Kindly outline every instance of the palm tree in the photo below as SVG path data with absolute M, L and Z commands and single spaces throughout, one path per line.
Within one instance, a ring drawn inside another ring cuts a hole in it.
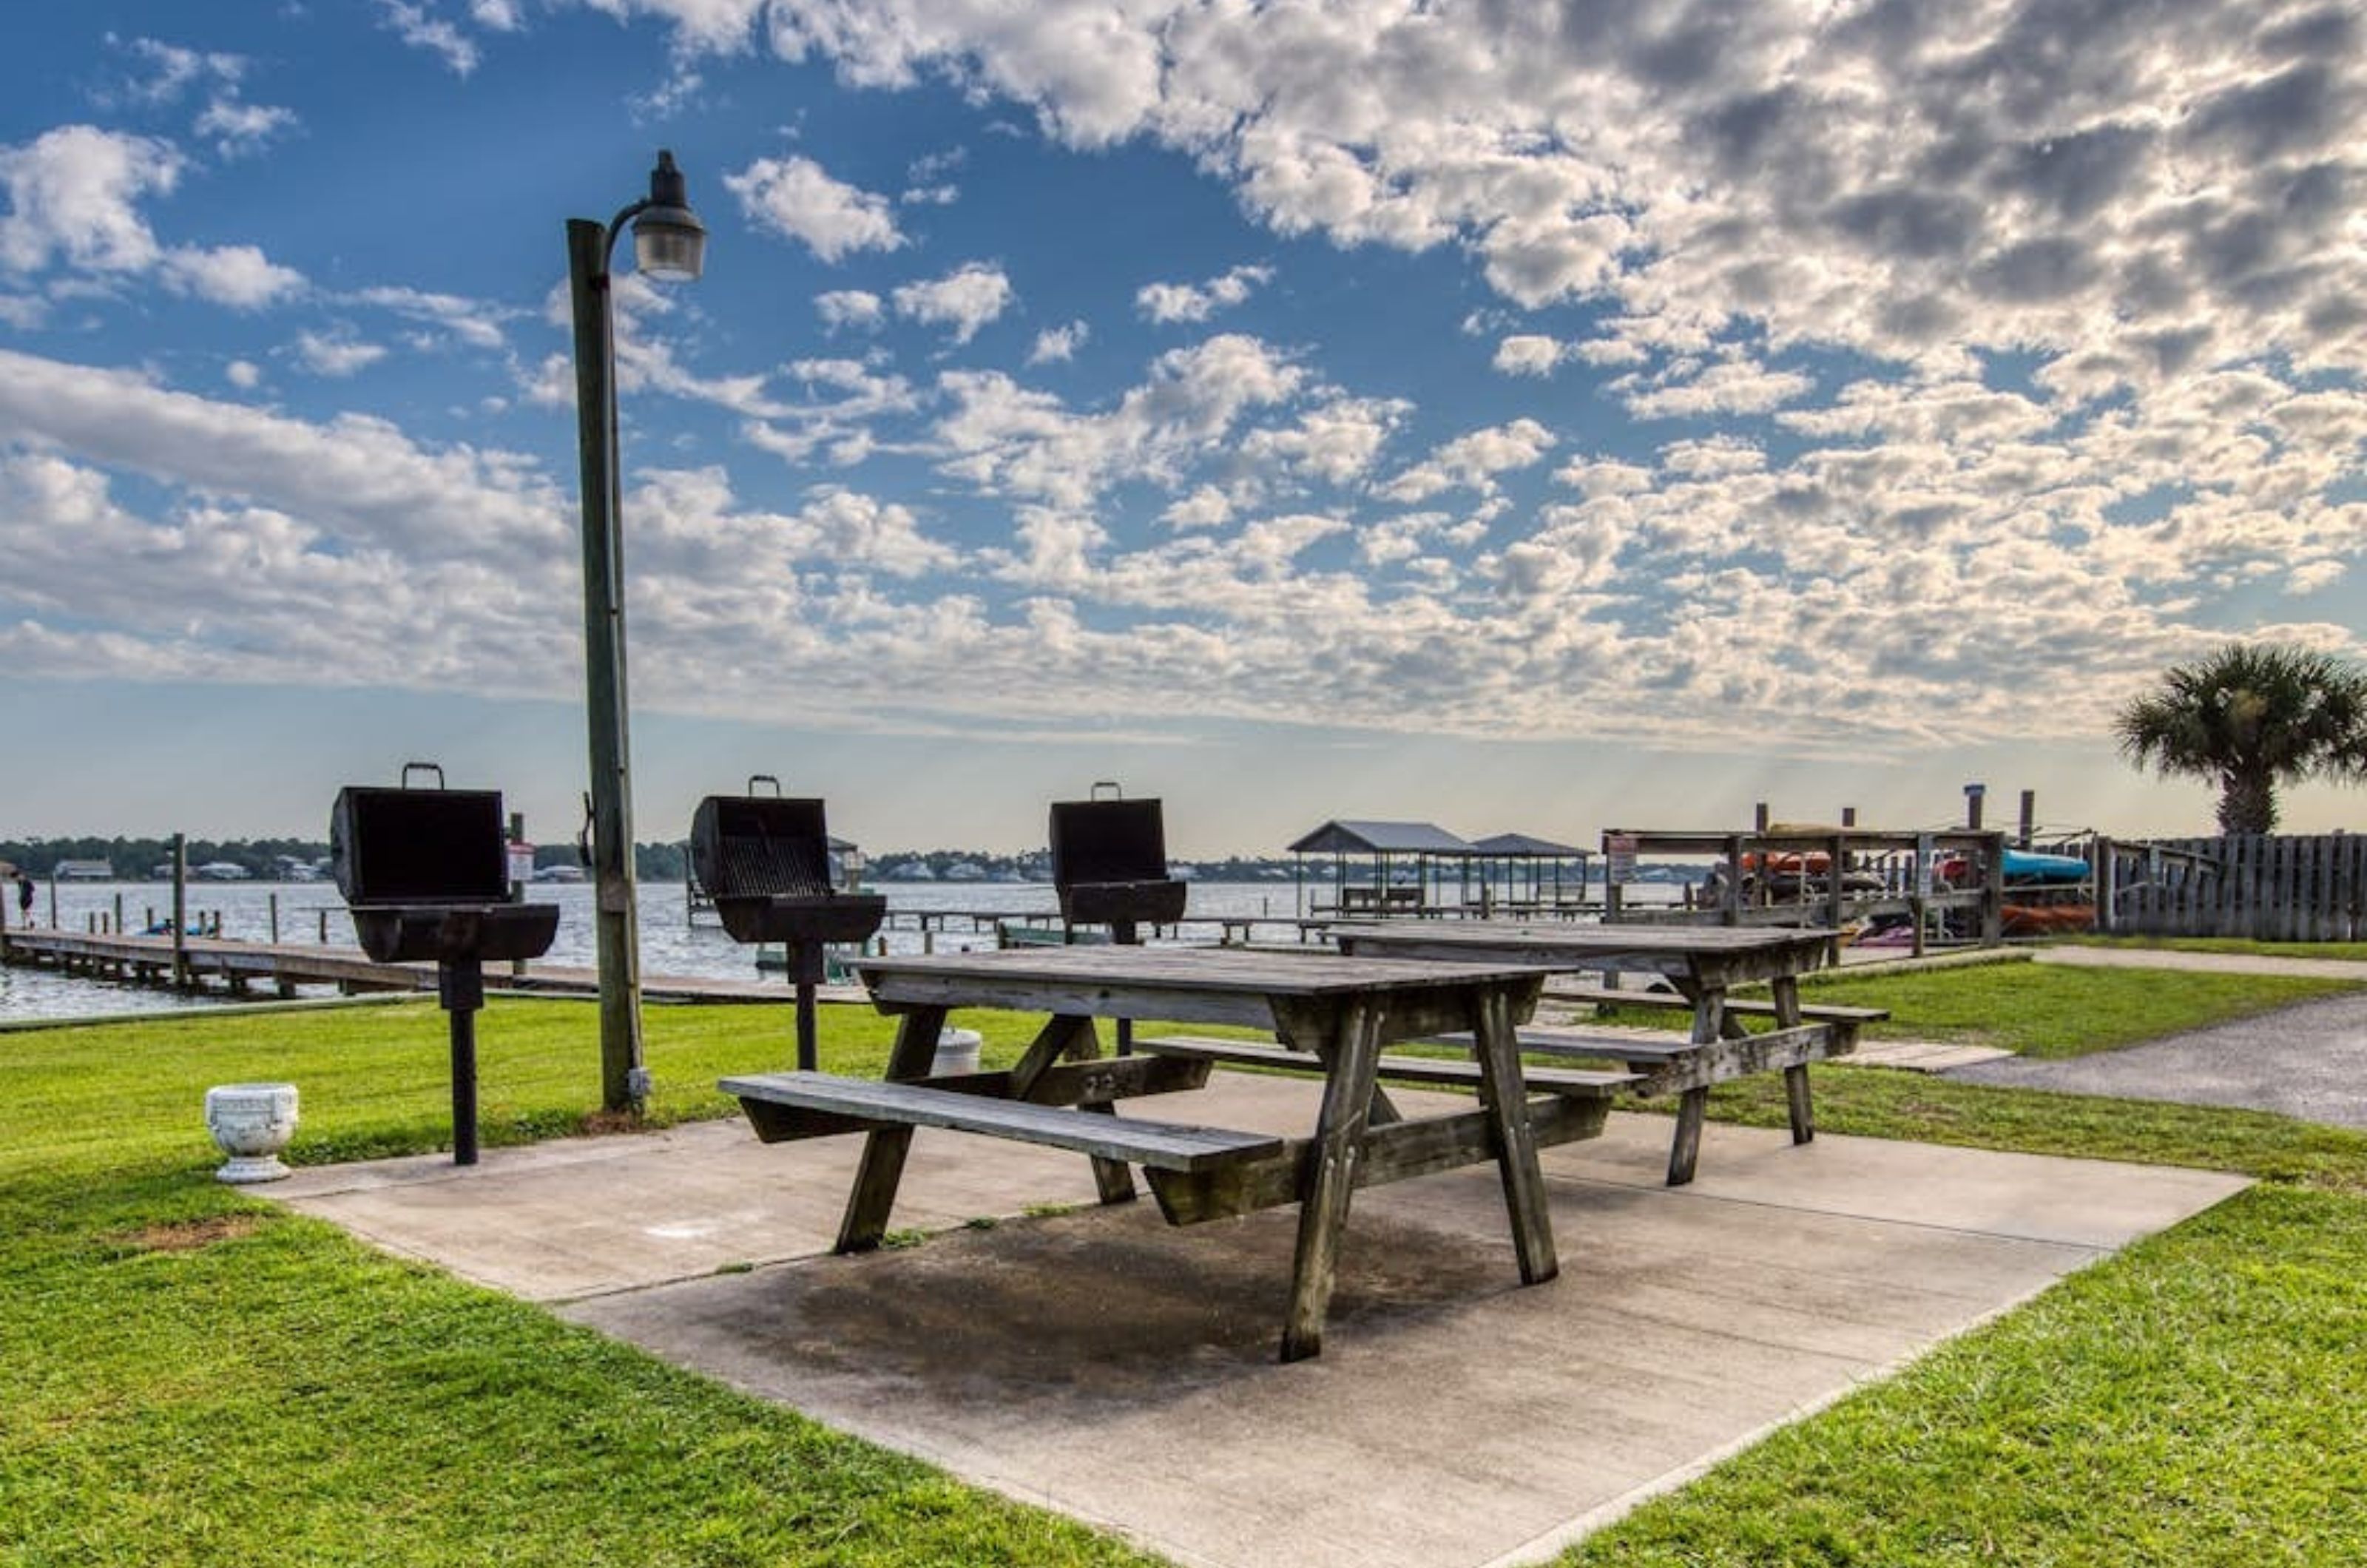
M 2169 668 L 2157 691 L 2128 703 L 2113 721 L 2122 753 L 2138 767 L 2152 766 L 2161 776 L 2186 775 L 2214 781 L 2222 792 L 2215 817 L 2222 833 L 2268 833 L 2277 824 L 2276 787 L 2313 777 L 2367 778 L 2367 673 L 2336 656 L 2293 645 L 2230 643 L 2194 661 Z

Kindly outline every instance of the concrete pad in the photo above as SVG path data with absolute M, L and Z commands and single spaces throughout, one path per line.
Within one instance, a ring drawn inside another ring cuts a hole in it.
M 1886 1040 L 1863 1043 L 1846 1059 L 1851 1066 L 1878 1066 L 1931 1074 L 2010 1056 L 2015 1053 L 2000 1048 L 1926 1042 Z
M 653 1134 L 558 1140 L 523 1147 L 486 1149 L 476 1167 L 456 1167 L 446 1155 L 304 1169 L 260 1192 L 336 1224 L 388 1250 L 433 1261 L 464 1278 L 534 1302 L 555 1302 L 829 1253 L 860 1153 L 860 1139 L 832 1138 L 773 1148 L 759 1144 L 744 1121 L 696 1123 Z M 978 1218 L 1024 1213 L 1032 1204 L 1092 1204 L 1096 1191 L 1084 1162 L 1062 1152 L 929 1132 L 915 1140 L 893 1222 L 898 1227 L 938 1231 Z
M 1082 1158 L 1002 1142 L 922 1131 L 894 1223 L 928 1227 L 990 1213 L 1016 1216 L 863 1258 L 821 1257 L 719 1276 L 715 1269 L 827 1247 L 855 1160 L 854 1139 L 764 1147 L 735 1124 L 489 1154 L 482 1167 L 305 1173 L 277 1194 L 403 1250 L 546 1300 L 572 1296 L 563 1314 L 997 1489 L 1117 1530 L 1184 1564 L 1458 1568 L 1540 1560 L 1623 1510 L 2132 1239 L 2204 1208 L 2245 1185 L 2223 1175 L 1826 1137 L 1795 1149 L 1784 1133 L 1710 1126 L 1693 1186 L 1662 1187 L 1670 1122 L 1618 1114 L 1602 1138 L 1546 1152 L 1544 1165 L 1563 1271 L 1555 1281 L 1520 1287 L 1495 1172 L 1480 1167 L 1359 1193 L 1320 1359 L 1285 1367 L 1274 1360 L 1297 1216 L 1288 1209 L 1176 1231 L 1147 1202 L 1099 1209 Z M 1128 1114 L 1302 1132 L 1314 1115 L 1311 1083 L 1223 1073 L 1206 1092 L 1130 1102 Z M 1416 1114 L 1455 1102 L 1410 1091 L 1394 1097 Z M 1029 1201 L 1086 1204 L 1070 1213 L 1022 1217 Z

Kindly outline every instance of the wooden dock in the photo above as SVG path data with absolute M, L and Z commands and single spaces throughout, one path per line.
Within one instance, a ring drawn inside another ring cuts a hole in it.
M 10 964 L 31 964 L 99 979 L 192 990 L 218 987 L 233 996 L 252 996 L 259 987 L 292 998 L 300 986 L 333 986 L 345 994 L 370 991 L 433 991 L 438 983 L 433 964 L 378 964 L 354 947 L 259 942 L 196 936 L 184 937 L 177 947 L 183 973 L 176 975 L 176 942 L 170 935 L 153 936 L 15 928 L 6 931 L 0 954 Z M 789 1003 L 794 991 L 782 982 L 643 975 L 643 997 L 655 1002 Z M 529 964 L 522 976 L 490 964 L 485 976 L 490 988 L 569 996 L 597 995 L 597 972 L 577 966 Z M 825 987 L 822 1000 L 865 1000 L 860 987 Z

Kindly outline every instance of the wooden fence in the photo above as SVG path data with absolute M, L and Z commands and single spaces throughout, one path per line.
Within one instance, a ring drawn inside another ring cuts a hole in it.
M 2335 834 L 2315 837 L 2252 835 L 2143 842 L 2098 839 L 2095 863 L 2101 868 L 2100 927 L 2116 934 L 2171 934 L 2303 942 L 2367 941 L 2367 835 Z

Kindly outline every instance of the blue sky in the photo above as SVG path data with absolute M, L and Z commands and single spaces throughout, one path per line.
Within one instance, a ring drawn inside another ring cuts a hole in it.
M 583 782 L 581 595 L 562 221 L 606 218 L 641 192 L 656 148 L 674 150 L 712 236 L 707 277 L 681 288 L 617 280 L 638 834 L 678 836 L 697 798 L 763 772 L 830 797 L 833 828 L 878 848 L 1036 843 L 1047 802 L 1108 777 L 1165 798 L 1179 852 L 1268 852 L 1330 815 L 1432 818 L 1470 834 L 1730 826 L 1767 799 L 1780 817 L 1918 827 L 1950 820 L 1966 781 L 2038 792 L 2044 819 L 2127 833 L 2204 831 L 2209 792 L 2143 779 L 2112 755 L 2109 716 L 2166 664 L 2245 634 L 2359 653 L 2367 486 L 2367 61 L 2358 5 L 1867 4 L 1581 6 L 766 0 L 357 0 L 347 4 L 21 7 L 0 74 L 0 724 L 8 834 L 316 832 L 336 787 L 428 756 L 564 836 Z M 2294 829 L 2355 824 L 2359 795 L 2314 787 L 2287 802 Z

